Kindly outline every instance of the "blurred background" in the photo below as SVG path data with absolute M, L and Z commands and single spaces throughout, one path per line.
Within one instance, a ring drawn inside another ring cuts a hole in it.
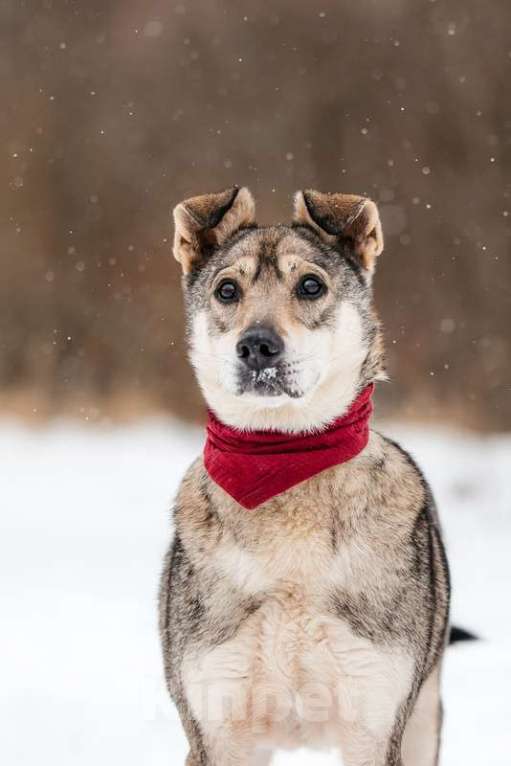
M 362 0 L 358 3 L 281 0 L 274 2 L 95 0 L 4 0 L 0 1 L 1 155 L 0 405 L 31 418 L 64 413 L 91 420 L 162 410 L 188 418 L 200 418 L 200 399 L 184 354 L 179 272 L 170 249 L 171 209 L 183 197 L 246 183 L 257 197 L 259 222 L 289 221 L 292 192 L 304 187 L 369 194 L 380 204 L 387 245 L 376 282 L 376 300 L 385 324 L 392 386 L 380 386 L 380 405 L 387 414 L 489 430 L 511 428 L 511 255 L 511 102 L 509 98 L 511 6 L 504 0 Z
M 10 765 L 181 766 L 187 745 L 164 686 L 156 622 L 156 592 L 162 557 L 171 535 L 168 508 L 187 465 L 201 451 L 203 406 L 185 356 L 179 269 L 171 254 L 171 208 L 185 197 L 238 184 L 248 185 L 257 198 L 259 222 L 289 221 L 293 191 L 303 188 L 369 194 L 380 206 L 387 241 L 375 281 L 376 303 L 384 321 L 391 383 L 377 387 L 377 424 L 411 450 L 431 482 L 443 520 L 453 578 L 453 620 L 481 639 L 448 650 L 444 675 L 445 728 L 442 766 L 508 766 L 511 747 L 511 616 L 509 612 L 511 520 L 511 173 L 511 5 L 508 0 L 260 0 L 0 0 L 0 511 L 0 721 L 0 759 Z M 334 754 L 277 756 L 276 766 L 334 765 Z

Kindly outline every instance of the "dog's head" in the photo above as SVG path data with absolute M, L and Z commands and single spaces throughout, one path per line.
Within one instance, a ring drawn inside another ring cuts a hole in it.
M 378 321 L 372 307 L 371 280 L 376 260 L 383 247 L 381 226 L 376 204 L 365 197 L 309 191 L 296 193 L 293 224 L 265 227 L 256 226 L 254 201 L 247 188 L 232 188 L 220 193 L 196 197 L 183 202 L 174 209 L 175 232 L 174 255 L 183 267 L 191 360 L 208 404 L 224 422 L 242 428 L 296 430 L 319 428 L 341 414 L 363 387 L 384 374 L 382 347 Z

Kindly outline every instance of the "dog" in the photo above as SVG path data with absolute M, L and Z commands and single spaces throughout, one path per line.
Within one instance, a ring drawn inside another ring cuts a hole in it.
M 411 457 L 396 443 L 367 427 L 373 385 L 386 378 L 381 326 L 373 305 L 372 277 L 384 244 L 377 204 L 363 196 L 305 191 L 296 193 L 291 225 L 257 226 L 254 200 L 247 188 L 234 188 L 189 199 L 175 207 L 174 255 L 182 266 L 190 358 L 211 414 L 206 451 L 188 470 L 179 489 L 174 509 L 175 535 L 165 561 L 160 593 L 160 628 L 167 685 L 180 715 L 190 745 L 187 766 L 265 766 L 276 748 L 338 748 L 345 766 L 433 766 L 438 763 L 442 714 L 440 686 L 442 659 L 449 632 L 449 572 L 433 497 L 425 478 Z

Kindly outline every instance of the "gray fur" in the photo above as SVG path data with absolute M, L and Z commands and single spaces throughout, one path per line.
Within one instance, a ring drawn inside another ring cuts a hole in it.
M 175 537 L 165 562 L 160 591 L 160 626 L 167 684 L 181 716 L 190 745 L 189 766 L 224 766 L 244 762 L 250 755 L 250 747 L 241 759 L 215 756 L 206 734 L 191 712 L 182 674 L 185 656 L 200 657 L 217 647 L 226 646 L 248 627 L 257 634 L 259 614 L 287 590 L 300 615 L 306 618 L 308 610 L 347 625 L 354 636 L 376 648 L 413 658 L 413 673 L 386 741 L 369 762 L 350 755 L 349 766 L 400 766 L 403 736 L 425 683 L 439 672 L 447 634 L 449 603 L 449 574 L 434 500 L 425 479 L 411 458 L 396 444 L 373 431 L 368 448 L 352 461 L 328 470 L 247 512 L 219 488 L 208 476 L 200 458 L 190 467 L 181 486 L 174 509 Z M 347 241 L 324 241 L 313 227 L 299 222 L 293 227 L 246 228 L 235 232 L 184 277 L 188 317 L 209 309 L 210 286 L 218 271 L 248 252 L 259 261 L 255 279 L 280 280 L 276 250 L 283 237 L 297 237 L 313 261 L 329 275 L 335 292 L 335 303 L 349 298 L 360 315 L 368 350 L 357 380 L 358 391 L 383 374 L 383 355 L 379 321 L 373 309 L 370 282 Z M 250 561 L 261 562 L 263 572 L 282 561 L 292 560 L 295 545 L 305 546 L 309 540 L 311 557 L 326 572 L 345 559 L 351 576 L 322 587 L 323 573 L 318 569 L 318 589 L 311 582 L 271 580 L 247 588 L 224 575 L 221 551 L 234 550 Z M 426 766 L 437 764 L 441 714 L 440 698 L 434 688 L 431 698 L 435 759 Z M 321 316 L 312 310 L 299 318 L 311 333 L 318 323 L 325 328 L 331 320 L 327 309 Z M 210 331 L 222 335 L 229 319 L 211 318 Z

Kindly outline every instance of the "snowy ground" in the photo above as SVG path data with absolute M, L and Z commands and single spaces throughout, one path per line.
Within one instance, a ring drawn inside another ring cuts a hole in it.
M 180 476 L 201 443 L 201 435 L 168 422 L 153 421 L 113 430 L 64 424 L 33 431 L 11 423 L 0 424 L 0 581 L 1 603 L 0 657 L 0 761 L 8 766 L 33 764 L 105 766 L 182 766 L 186 749 L 179 723 L 164 688 L 155 620 L 156 591 L 161 559 L 170 534 L 168 507 Z M 511 437 L 487 439 L 387 427 L 387 432 L 402 439 L 427 471 L 441 508 L 453 570 L 455 622 L 478 632 L 485 640 L 449 649 L 445 679 L 446 719 L 443 766 L 509 766 L 511 759 L 511 623 L 509 594 L 511 583 Z M 278 754 L 276 764 L 334 764 L 333 755 Z

